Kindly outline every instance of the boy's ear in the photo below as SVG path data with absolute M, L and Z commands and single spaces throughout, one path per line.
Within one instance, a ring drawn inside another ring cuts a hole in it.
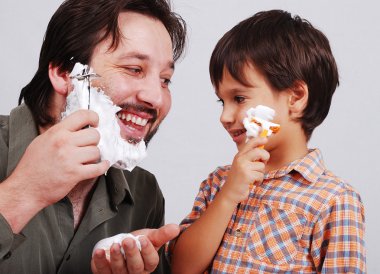
M 289 89 L 289 100 L 288 104 L 289 108 L 290 116 L 294 118 L 298 118 L 302 117 L 304 109 L 306 108 L 308 101 L 308 94 L 309 96 L 308 88 L 307 84 L 303 81 L 296 81 L 293 86 Z
M 54 66 L 53 66 L 50 62 L 48 71 L 49 77 L 49 78 L 55 91 L 56 92 L 61 95 L 66 96 L 68 95 L 68 90 L 70 81 L 69 74 L 66 72 L 61 72 L 59 68 Z

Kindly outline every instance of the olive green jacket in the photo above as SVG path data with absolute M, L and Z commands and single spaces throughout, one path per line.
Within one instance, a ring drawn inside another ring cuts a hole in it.
M 143 169 L 137 167 L 131 172 L 110 168 L 106 176 L 99 177 L 86 212 L 78 228 L 74 230 L 73 210 L 70 200 L 66 197 L 56 203 L 45 208 L 32 218 L 19 234 L 14 234 L 5 218 L 0 214 L 0 273 L 26 273 L 31 274 L 44 273 L 48 274 L 55 273 L 91 273 L 90 263 L 93 248 L 97 241 L 120 233 L 125 233 L 144 228 L 158 228 L 164 224 L 164 199 L 154 175 Z M 21 105 L 12 111 L 9 116 L 0 116 L 0 182 L 4 181 L 15 168 L 27 147 L 38 134 L 37 127 L 27 106 Z M 170 273 L 162 249 L 160 253 L 161 259 L 160 264 L 155 273 Z M 49 165 L 48 159 L 40 165 Z

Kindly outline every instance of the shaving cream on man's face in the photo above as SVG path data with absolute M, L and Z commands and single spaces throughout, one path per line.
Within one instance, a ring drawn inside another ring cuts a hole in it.
M 62 115 L 62 119 L 74 112 L 80 109 L 90 109 L 96 112 L 99 116 L 99 123 L 97 129 L 100 134 L 100 141 L 98 145 L 101 156 L 101 160 L 108 160 L 113 167 L 132 171 L 134 167 L 138 165 L 146 156 L 146 147 L 144 139 L 137 143 L 131 143 L 123 139 L 120 135 L 120 127 L 117 121 L 116 113 L 121 109 L 113 103 L 109 97 L 99 88 L 95 88 L 90 85 L 91 79 L 95 74 L 92 69 L 85 65 L 76 63 L 70 75 L 72 81 L 73 89 L 67 97 L 66 108 Z

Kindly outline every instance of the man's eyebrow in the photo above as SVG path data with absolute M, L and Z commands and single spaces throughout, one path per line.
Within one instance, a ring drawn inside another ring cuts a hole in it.
M 137 59 L 143 61 L 149 61 L 151 59 L 148 55 L 136 52 L 131 52 L 121 56 L 121 59 Z M 173 70 L 175 69 L 175 65 L 174 61 L 170 61 L 167 63 L 167 67 Z

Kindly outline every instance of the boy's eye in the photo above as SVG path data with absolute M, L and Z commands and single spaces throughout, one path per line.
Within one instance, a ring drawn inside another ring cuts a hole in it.
M 235 96 L 234 99 L 235 102 L 240 103 L 244 102 L 245 98 L 241 96 Z
M 168 87 L 171 83 L 171 79 L 166 78 L 162 78 L 161 80 L 164 87 Z

